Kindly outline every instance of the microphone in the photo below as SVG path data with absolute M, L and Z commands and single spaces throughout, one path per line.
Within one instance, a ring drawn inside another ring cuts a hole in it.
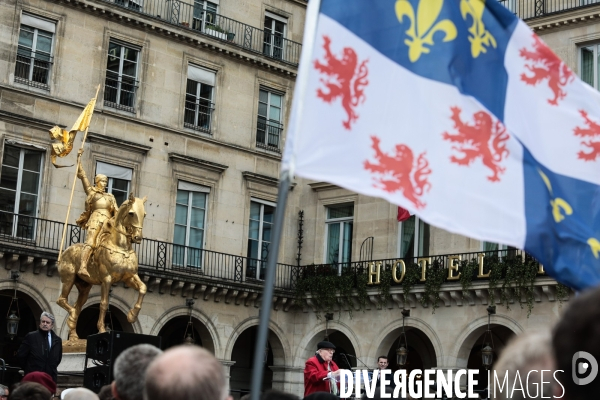
M 351 368 L 352 370 L 352 367 L 347 358 L 345 353 L 340 353 L 341 357 L 342 355 L 350 370 Z
M 369 367 L 357 357 L 353 355 L 350 354 L 340 353 L 341 354 L 345 356 L 346 356 L 346 355 L 351 357 L 357 360 L 358 361 L 368 369 L 369 369 Z

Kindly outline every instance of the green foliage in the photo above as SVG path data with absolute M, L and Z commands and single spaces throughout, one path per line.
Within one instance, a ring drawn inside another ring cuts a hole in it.
M 423 295 L 420 299 L 420 303 L 425 307 L 431 305 L 433 315 L 441 300 L 439 295 L 441 286 L 445 281 L 447 277 L 447 269 L 445 268 L 443 263 L 435 259 L 431 266 L 426 270 L 425 290 Z
M 471 288 L 473 279 L 476 275 L 476 272 L 478 268 L 478 263 L 477 259 L 473 259 L 469 260 L 462 260 L 459 267 L 460 275 L 459 282 L 461 283 L 463 298 L 470 288 Z
M 353 309 L 365 310 L 368 299 L 368 263 L 354 264 L 354 268 L 343 268 L 339 277 L 337 266 L 308 266 L 303 268 L 303 276 L 299 278 L 295 290 L 296 304 L 305 304 L 306 294 L 310 296 L 318 315 L 322 312 L 330 312 L 339 306 L 339 309 L 348 308 L 351 317 Z M 523 309 L 526 305 L 529 317 L 534 305 L 534 283 L 538 270 L 538 264 L 532 259 L 518 256 L 508 257 L 489 256 L 485 258 L 483 274 L 490 273 L 488 278 L 489 296 L 489 304 L 500 303 L 510 310 L 510 304 L 516 302 Z M 433 314 L 440 303 L 441 285 L 446 281 L 448 270 L 445 265 L 445 259 L 435 258 L 427 270 L 423 296 L 419 300 L 424 307 L 431 306 Z M 381 269 L 380 284 L 375 286 L 378 291 L 378 306 L 381 307 L 391 300 L 392 274 L 393 264 L 384 264 Z M 460 261 L 459 268 L 463 297 L 472 286 L 473 280 L 478 274 L 478 259 Z M 408 298 L 421 277 L 421 267 L 413 263 L 407 264 L 405 275 L 401 285 L 405 304 L 408 304 Z M 564 299 L 568 298 L 569 290 L 566 286 L 558 284 L 556 290 L 557 298 L 561 304 Z
M 403 280 L 401 284 L 403 289 L 404 304 L 408 304 L 408 297 L 411 291 L 415 284 L 419 281 L 420 277 L 420 270 L 417 264 L 406 264 L 406 272 Z
M 562 284 L 558 283 L 556 287 L 556 295 L 557 299 L 559 302 L 559 307 L 562 307 L 563 301 L 569 298 L 569 288 L 566 286 Z

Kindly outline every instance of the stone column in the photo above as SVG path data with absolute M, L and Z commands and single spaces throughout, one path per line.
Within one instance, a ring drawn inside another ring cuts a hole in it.
M 294 394 L 300 397 L 304 397 L 304 388 L 303 367 L 277 366 L 268 366 L 273 372 L 273 377 L 272 388 Z
M 220 362 L 223 366 L 223 370 L 227 384 L 227 392 L 229 392 L 230 386 L 230 376 L 231 378 L 230 368 L 236 363 L 235 361 L 227 360 L 219 360 Z

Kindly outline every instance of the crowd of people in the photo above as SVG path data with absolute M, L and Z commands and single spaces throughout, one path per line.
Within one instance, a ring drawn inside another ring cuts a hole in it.
M 102 388 L 98 394 L 84 388 L 65 389 L 57 396 L 56 367 L 60 361 L 59 342 L 52 331 L 54 316 L 43 312 L 39 331 L 28 334 L 19 353 L 26 373 L 21 382 L 10 389 L 0 385 L 0 400 L 47 400 L 55 398 L 69 400 L 232 400 L 222 365 L 211 353 L 201 347 L 185 345 L 172 348 L 164 352 L 152 345 L 142 344 L 131 347 L 118 356 L 114 364 L 114 382 Z M 518 380 L 525 383 L 511 391 L 506 388 L 495 394 L 493 398 L 518 400 L 536 398 L 561 398 L 565 400 L 588 400 L 600 392 L 600 377 L 597 377 L 600 350 L 600 287 L 578 295 L 571 302 L 552 331 L 531 331 L 518 335 L 506 345 L 494 367 L 495 373 L 511 384 Z M 340 370 L 333 360 L 335 345 L 327 340 L 318 343 L 316 353 L 306 361 L 304 372 L 304 400 L 333 400 L 339 398 L 339 382 Z M 272 390 L 262 394 L 261 400 L 300 400 L 296 395 Z M 382 355 L 378 360 L 377 369 L 384 370 L 388 368 L 388 359 Z M 374 398 L 379 398 L 381 392 L 377 390 Z

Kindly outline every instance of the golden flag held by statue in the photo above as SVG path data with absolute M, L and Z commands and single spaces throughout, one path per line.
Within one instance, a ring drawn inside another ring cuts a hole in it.
M 52 147 L 51 159 L 54 166 L 58 168 L 68 167 L 74 165 L 57 165 L 56 162 L 57 157 L 65 157 L 71 152 L 76 135 L 78 131 L 84 131 L 89 127 L 96 102 L 97 94 L 96 92 L 96 97 L 92 98 L 81 114 L 73 126 L 69 131 L 56 126 L 49 130 L 50 137 L 53 142 Z

